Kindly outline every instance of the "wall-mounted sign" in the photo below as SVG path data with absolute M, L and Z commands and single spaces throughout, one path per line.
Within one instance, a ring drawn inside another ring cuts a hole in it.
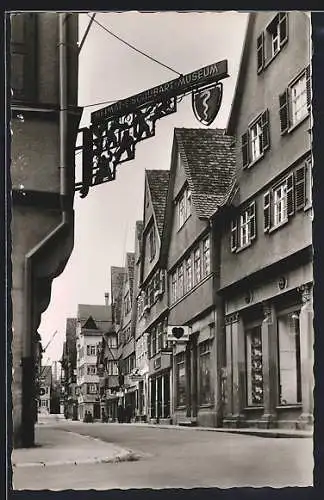
M 155 359 L 154 360 L 153 364 L 154 370 L 157 370 L 161 368 L 161 357 L 159 357 Z
M 209 126 L 213 122 L 217 115 L 221 105 L 223 92 L 223 87 L 222 83 L 218 83 L 200 90 L 194 91 L 192 94 L 192 105 L 194 113 L 197 119 L 204 125 Z
M 215 118 L 220 107 L 222 96 L 222 86 L 218 85 L 219 81 L 229 76 L 227 60 L 223 60 L 210 65 L 140 93 L 117 102 L 91 114 L 91 126 L 80 129 L 82 136 L 82 144 L 75 149 L 82 150 L 82 180 L 76 183 L 75 190 L 80 192 L 82 199 L 88 194 L 90 187 L 114 180 L 116 176 L 116 168 L 118 164 L 134 159 L 136 144 L 155 135 L 155 127 L 156 121 L 177 111 L 177 100 L 190 92 L 195 92 L 192 99 L 194 112 L 198 120 L 206 125 L 210 125 Z
M 184 342 L 189 341 L 189 337 L 190 333 L 189 328 L 188 326 L 168 326 L 167 333 L 167 339 L 168 341 L 179 342 Z

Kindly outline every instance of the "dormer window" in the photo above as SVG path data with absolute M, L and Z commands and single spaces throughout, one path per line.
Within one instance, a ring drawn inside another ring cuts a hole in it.
M 182 193 L 179 198 L 177 202 L 178 222 L 178 229 L 180 229 L 191 214 L 191 208 L 192 202 L 191 195 L 191 191 L 188 186 Z

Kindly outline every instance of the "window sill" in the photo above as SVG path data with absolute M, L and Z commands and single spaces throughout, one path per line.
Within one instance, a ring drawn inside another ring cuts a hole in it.
M 245 245 L 240 247 L 236 249 L 233 253 L 241 253 L 239 252 L 243 251 L 248 248 L 252 245 L 252 241 L 254 240 L 250 241 L 246 244 Z
M 245 170 L 247 170 L 253 167 L 254 167 L 254 165 L 258 163 L 260 160 L 264 158 L 265 152 L 263 151 L 259 157 L 252 161 L 244 167 L 242 168 Z
M 248 406 L 243 409 L 245 411 L 259 411 L 264 410 L 264 406 L 260 406 L 254 405 L 256 406 Z
M 297 122 L 294 124 L 289 126 L 288 131 L 287 129 L 286 133 L 289 134 L 292 132 L 302 124 L 309 116 L 309 112 L 306 112 L 308 113 Z
M 281 228 L 287 224 L 289 220 L 289 218 L 286 219 L 280 223 L 276 225 L 271 227 L 268 232 L 268 234 L 270 234 Z
M 191 216 L 191 212 L 187 218 L 186 218 L 181 226 L 178 226 L 177 232 L 178 234 L 185 225 L 188 220 Z
M 282 51 L 287 44 L 288 41 L 288 37 L 282 44 L 279 48 L 279 50 L 264 62 L 264 65 L 261 71 L 259 72 L 261 72 L 267 69 L 269 65 L 273 62 Z
M 281 410 L 297 409 L 301 409 L 302 407 L 302 403 L 298 403 L 294 404 L 283 404 L 276 406 L 276 409 L 280 411 Z
M 214 403 L 212 402 L 208 403 L 199 404 L 199 408 L 202 409 L 209 409 L 214 407 Z
M 182 405 L 180 406 L 176 406 L 176 410 L 186 410 L 186 405 Z

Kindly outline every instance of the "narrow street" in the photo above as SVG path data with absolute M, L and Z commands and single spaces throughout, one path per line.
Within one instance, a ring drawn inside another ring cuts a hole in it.
M 154 428 L 136 426 L 131 424 L 89 424 L 61 420 L 61 422 L 46 424 L 51 430 L 66 431 L 68 440 L 76 434 L 93 437 L 122 448 L 131 449 L 138 457 L 137 461 L 110 463 L 94 463 L 74 465 L 55 465 L 46 467 L 32 466 L 15 468 L 13 477 L 14 489 L 50 489 L 54 490 L 73 489 L 154 488 L 175 488 L 218 487 L 222 488 L 252 486 L 257 487 L 268 486 L 275 487 L 298 486 L 312 486 L 313 457 L 312 452 L 313 441 L 309 438 L 268 438 L 246 435 L 215 432 Z

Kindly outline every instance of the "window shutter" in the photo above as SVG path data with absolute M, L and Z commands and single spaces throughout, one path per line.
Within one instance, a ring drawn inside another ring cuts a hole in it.
M 279 25 L 280 43 L 280 47 L 282 47 L 288 40 L 288 16 L 286 12 L 281 12 L 283 13 L 279 13 Z
M 306 71 L 306 90 L 307 106 L 308 110 L 310 109 L 311 105 L 311 79 L 310 70 L 310 66 L 309 64 L 306 68 L 305 73 Z
M 279 110 L 281 129 L 281 134 L 285 134 L 287 131 L 289 127 L 289 118 L 288 97 L 288 89 L 286 89 L 285 92 L 280 95 L 279 96 Z
M 270 230 L 271 224 L 271 202 L 270 193 L 269 191 L 264 194 L 263 202 L 264 220 L 264 232 L 268 232 Z
M 261 118 L 262 138 L 262 149 L 263 151 L 267 150 L 270 146 L 270 141 L 269 120 L 269 113 L 268 109 L 262 113 Z
M 265 57 L 264 50 L 264 32 L 262 32 L 257 39 L 257 72 L 260 73 L 264 66 Z
M 236 251 L 237 247 L 237 221 L 236 219 L 231 221 L 231 251 L 234 252 Z
M 151 358 L 151 336 L 150 332 L 147 336 L 147 346 L 148 358 Z
M 306 190 L 306 169 L 305 165 L 303 165 L 295 170 L 295 204 L 296 210 L 300 210 L 301 209 L 305 206 Z
M 243 134 L 241 139 L 242 141 L 242 152 L 243 164 L 243 168 L 247 166 L 249 163 L 249 149 L 248 132 L 247 132 Z
M 249 238 L 250 240 L 254 240 L 256 236 L 256 205 L 254 201 L 249 207 L 248 209 L 249 219 Z
M 37 13 L 18 13 L 11 17 L 11 84 L 13 91 L 13 99 L 22 100 L 35 103 L 37 95 L 36 49 L 37 23 Z
M 293 215 L 294 211 L 294 177 L 292 173 L 287 179 L 287 215 L 289 216 Z

